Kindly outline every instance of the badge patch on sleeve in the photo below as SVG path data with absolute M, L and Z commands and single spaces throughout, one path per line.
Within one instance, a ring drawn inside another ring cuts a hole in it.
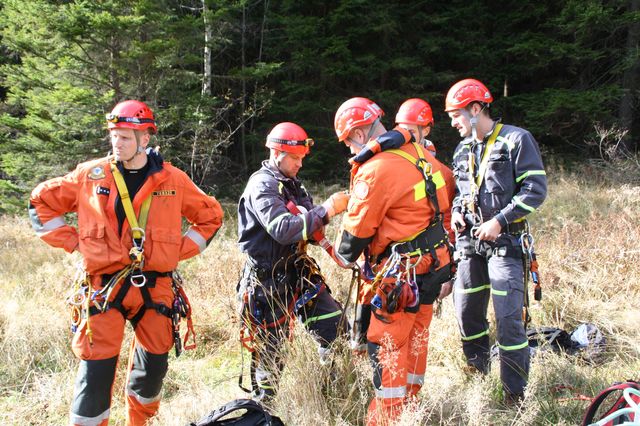
M 176 194 L 176 190 L 159 190 L 153 192 L 153 196 L 175 196 Z
M 99 166 L 92 168 L 88 176 L 90 178 L 88 179 L 97 180 L 105 178 L 105 173 L 103 167 Z
M 363 181 L 357 181 L 353 189 L 353 197 L 357 199 L 364 200 L 367 196 L 369 192 L 369 186 L 367 182 Z

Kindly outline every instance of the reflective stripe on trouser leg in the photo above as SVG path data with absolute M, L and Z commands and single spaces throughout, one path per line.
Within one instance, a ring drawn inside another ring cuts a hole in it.
M 263 316 L 262 322 L 273 325 L 266 329 L 258 328 L 256 334 L 258 357 L 255 373 L 255 380 L 258 386 L 267 397 L 275 395 L 275 391 L 284 365 L 280 351 L 283 342 L 289 334 L 289 314 L 287 309 L 291 302 L 293 297 L 288 286 L 276 291 L 270 292 L 274 288 L 266 286 L 269 291 L 258 288 L 255 297 L 256 308 L 260 310 Z M 281 324 L 275 324 L 280 320 Z
M 118 357 L 102 360 L 81 360 L 78 370 L 74 391 L 74 397 L 70 412 L 70 423 L 76 425 L 91 426 L 106 425 L 108 422 L 110 411 L 111 392 L 116 370 Z
M 410 345 L 407 357 L 407 395 L 412 396 L 416 395 L 423 385 L 427 363 L 429 336 L 429 327 L 432 319 L 433 311 L 433 304 L 427 305 L 420 305 L 420 310 L 416 315 L 416 319 L 409 338 Z
M 342 321 L 343 315 L 343 311 L 342 307 L 331 295 L 328 291 L 324 290 L 317 295 L 309 306 L 304 306 L 297 313 L 300 319 L 321 346 L 326 347 L 334 341 L 338 334 L 346 333 L 346 321 Z
M 527 382 L 530 355 L 526 333 L 522 319 L 522 310 L 524 299 L 523 268 L 521 260 L 516 258 L 493 256 L 489 262 L 489 273 L 491 277 L 493 304 L 496 318 L 497 336 L 500 353 L 500 376 L 505 390 L 514 394 L 522 394 Z
M 407 390 L 407 362 L 410 345 L 409 337 L 414 326 L 417 316 L 415 312 L 397 312 L 389 316 L 390 323 L 384 323 L 372 315 L 368 335 L 368 354 L 373 367 L 373 382 L 375 390 L 375 396 L 369 406 L 367 417 L 367 426 L 386 424 L 397 419 L 403 408 Z
M 146 424 L 147 420 L 157 412 L 160 403 L 162 383 L 168 368 L 168 353 L 160 354 L 153 354 L 146 351 L 134 339 L 134 346 L 130 355 L 129 366 L 129 372 L 127 380 L 126 398 L 127 414 L 127 425 L 134 426 L 142 425 Z
M 463 351 L 468 363 L 485 374 L 489 372 L 489 324 L 487 318 L 487 310 L 490 297 L 490 283 L 486 260 L 478 255 L 473 255 L 460 261 L 458 265 L 453 297 L 456 315 L 461 335 Z

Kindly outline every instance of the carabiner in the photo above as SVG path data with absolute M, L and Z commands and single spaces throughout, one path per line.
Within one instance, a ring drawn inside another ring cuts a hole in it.
M 133 237 L 133 243 L 134 247 L 135 247 L 141 251 L 143 250 L 143 248 L 145 240 L 145 230 L 141 228 L 137 227 L 133 227 L 135 228 L 131 228 L 132 237 L 133 236 L 135 232 L 139 232 L 142 235 L 138 238 Z M 139 243 L 136 241 L 139 240 Z

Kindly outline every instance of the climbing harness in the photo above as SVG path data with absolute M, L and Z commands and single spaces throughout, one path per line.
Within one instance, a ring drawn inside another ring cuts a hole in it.
M 469 195 L 464 204 L 465 209 L 470 215 L 472 219 L 471 237 L 473 238 L 474 232 L 483 222 L 482 214 L 478 206 L 478 198 L 479 190 L 486 172 L 491 151 L 503 126 L 501 123 L 497 123 L 493 130 L 491 135 L 483 151 L 479 167 L 476 174 L 476 162 L 475 153 L 478 143 L 474 135 L 473 141 L 468 148 L 468 161 L 469 181 Z
M 422 258 L 421 254 L 417 262 L 412 262 L 410 254 L 401 254 L 393 247 L 391 255 L 377 273 L 372 282 L 372 291 L 374 294 L 371 300 L 372 313 L 380 320 L 386 323 L 391 323 L 390 315 L 403 309 L 415 307 L 419 301 L 418 288 L 416 280 L 416 267 Z
M 112 308 L 116 309 L 135 327 L 144 315 L 147 309 L 152 309 L 171 319 L 176 357 L 180 355 L 183 349 L 192 349 L 196 347 L 194 330 L 191 315 L 192 309 L 183 287 L 183 281 L 177 270 L 166 272 L 144 271 L 144 253 L 145 229 L 152 199 L 152 194 L 142 202 L 140 216 L 136 218 L 128 190 L 122 175 L 117 167 L 116 162 L 112 161 L 110 166 L 132 234 L 132 247 L 129 253 L 131 263 L 121 270 L 113 274 L 105 274 L 101 275 L 102 285 L 98 290 L 93 288 L 92 279 L 80 265 L 74 280 L 72 294 L 66 299 L 71 306 L 71 331 L 75 333 L 83 319 L 86 321 L 86 335 L 90 345 L 93 345 L 91 323 L 90 319 L 92 315 L 101 314 Z M 157 277 L 171 277 L 174 297 L 171 307 L 152 301 L 149 288 L 155 286 Z M 131 286 L 138 288 L 142 296 L 143 304 L 133 317 L 128 318 L 129 314 L 122 305 L 125 297 Z M 179 323 L 183 317 L 187 322 L 187 330 L 183 343 L 180 339 L 180 330 Z M 119 290 L 113 298 L 112 294 L 120 282 Z M 190 338 L 193 343 L 188 343 Z
M 261 341 L 259 336 L 269 330 L 278 328 L 288 324 L 289 330 L 289 339 L 293 339 L 293 330 L 295 323 L 296 315 L 301 315 L 304 309 L 312 306 L 316 297 L 322 292 L 327 290 L 326 281 L 316 261 L 306 253 L 306 243 L 298 246 L 298 252 L 291 256 L 292 260 L 284 262 L 286 266 L 294 269 L 296 280 L 292 287 L 290 282 L 291 274 L 286 270 L 277 270 L 278 264 L 269 272 L 251 265 L 245 276 L 248 282 L 241 296 L 240 315 L 241 319 L 240 338 L 241 347 L 247 350 L 251 355 L 250 367 L 251 389 L 246 388 L 243 383 L 244 372 L 244 355 L 241 350 L 242 366 L 238 383 L 240 388 L 247 393 L 255 392 L 258 388 L 255 378 L 255 370 L 258 365 Z M 283 284 L 290 287 L 291 293 L 291 299 L 278 318 L 272 318 L 272 322 L 267 322 L 264 308 L 256 299 L 256 290 L 264 287 L 262 280 L 269 278 L 273 278 L 276 286 Z
M 417 158 L 401 149 L 394 149 L 386 151 L 405 158 L 415 166 L 422 175 L 423 181 L 414 186 L 416 200 L 423 196 L 434 210 L 434 217 L 427 227 L 418 233 L 395 245 L 397 251 L 401 254 L 407 254 L 412 257 L 428 254 L 432 257 L 430 272 L 446 267 L 450 268 L 449 272 L 443 281 L 439 283 L 449 281 L 456 271 L 453 262 L 453 256 L 454 250 L 444 226 L 441 205 L 449 205 L 445 195 L 440 201 L 438 190 L 447 185 L 440 171 L 433 173 L 432 166 L 428 161 L 421 146 L 416 143 L 411 143 L 418 154 Z M 446 264 L 441 264 L 437 251 L 445 246 L 448 253 Z M 388 247 L 379 258 L 383 258 L 390 254 Z

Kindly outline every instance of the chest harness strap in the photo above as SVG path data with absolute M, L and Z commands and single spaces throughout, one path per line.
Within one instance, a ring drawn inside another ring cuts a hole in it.
M 491 135 L 484 148 L 479 168 L 476 175 L 476 166 L 475 149 L 477 145 L 475 139 L 469 148 L 468 159 L 468 166 L 470 191 L 469 198 L 466 203 L 466 207 L 475 219 L 475 223 L 472 225 L 479 225 L 482 221 L 481 213 L 479 209 L 477 209 L 478 199 L 478 193 L 486 172 L 490 155 L 496 140 L 503 126 L 503 123 L 497 123 Z
M 434 271 L 445 265 L 440 265 L 436 251 L 440 247 L 444 245 L 448 246 L 451 255 L 453 252 L 448 240 L 448 236 L 444 228 L 443 219 L 443 215 L 440 209 L 440 203 L 438 199 L 438 190 L 446 185 L 441 173 L 432 173 L 432 164 L 427 161 L 421 146 L 416 143 L 412 143 L 419 157 L 417 158 L 400 149 L 395 149 L 386 151 L 400 156 L 406 159 L 414 165 L 420 172 L 423 178 L 425 187 L 425 194 L 434 209 L 434 218 L 425 229 L 414 235 L 394 245 L 394 249 L 401 254 L 407 253 L 412 257 L 417 256 L 421 256 L 425 253 L 429 253 L 433 261 L 430 270 Z M 391 252 L 390 247 L 388 247 L 380 258 L 388 256 Z

